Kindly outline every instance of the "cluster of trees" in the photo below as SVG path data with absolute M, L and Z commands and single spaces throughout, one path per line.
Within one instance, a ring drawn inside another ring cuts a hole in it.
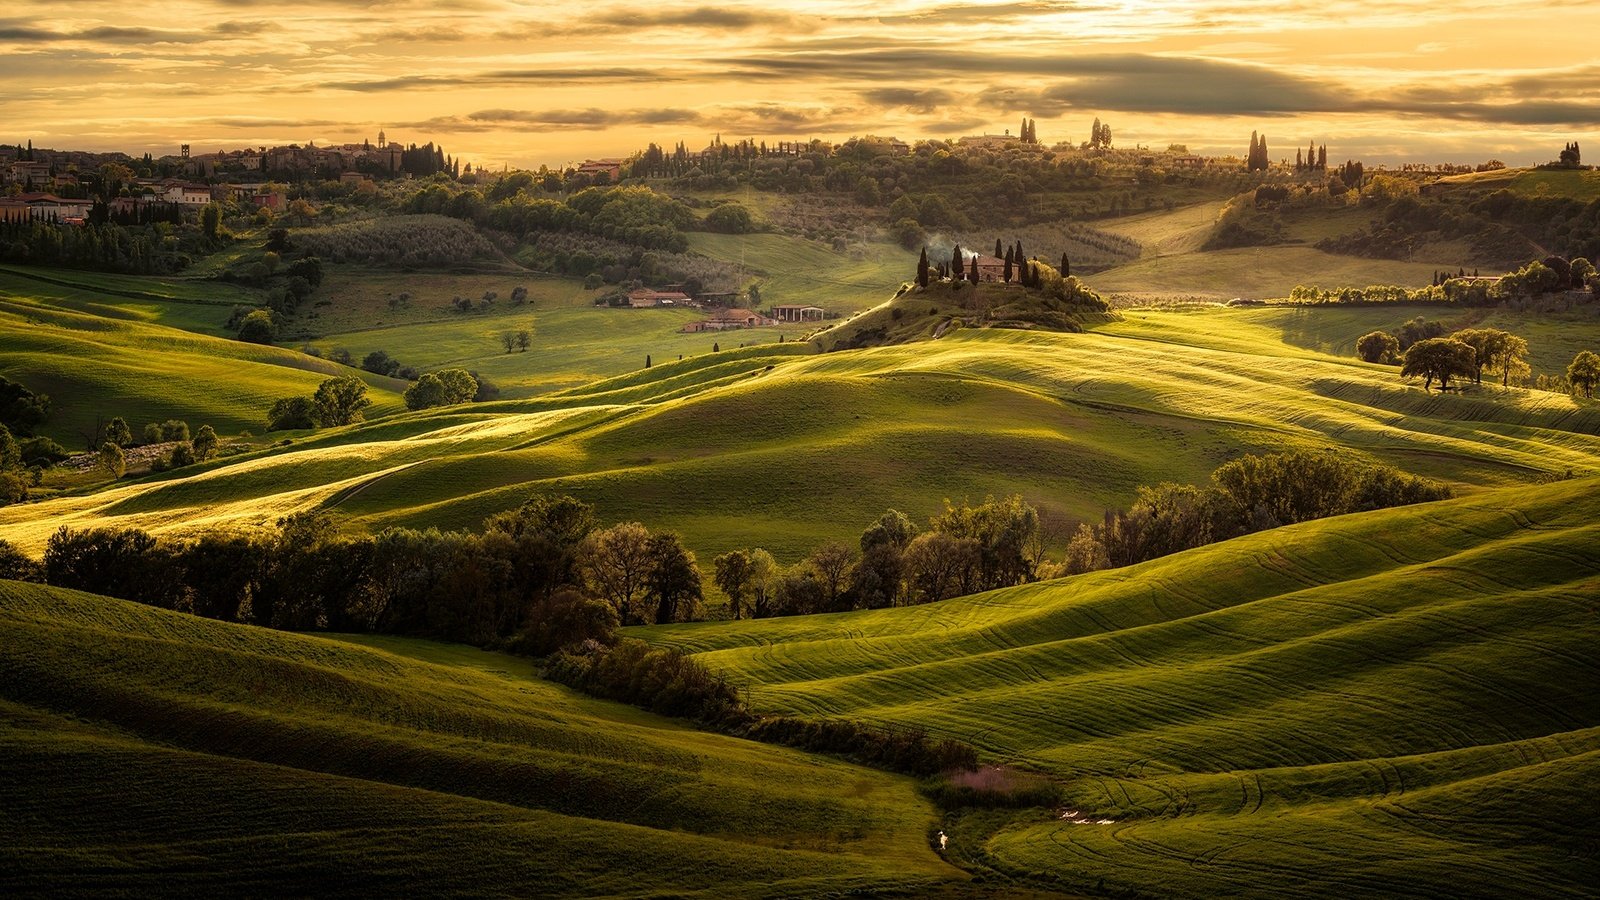
M 1558 158 L 1557 164 L 1562 167 L 1577 168 L 1581 166 L 1581 149 L 1578 142 L 1574 141 L 1565 145 Z
M 1325 171 L 1327 167 L 1327 157 L 1326 146 L 1322 144 L 1320 148 L 1313 143 L 1303 151 L 1297 149 L 1297 157 L 1295 167 L 1295 172 Z
M 48 418 L 52 405 L 48 395 L 35 393 L 21 384 L 0 376 L 0 506 L 29 499 L 29 488 L 40 483 L 43 467 L 65 457 L 65 452 L 52 441 L 35 436 L 37 428 Z
M 274 402 L 268 412 L 268 431 L 342 426 L 362 421 L 365 409 L 371 405 L 367 385 L 354 375 L 342 375 L 323 381 L 312 396 L 283 398 Z
M 1330 451 L 1301 451 L 1260 456 L 1246 455 L 1217 468 L 1206 486 L 1165 483 L 1139 489 L 1137 501 L 1128 509 L 1107 511 L 1101 522 L 1081 525 L 1068 545 L 1064 568 L 1066 575 L 1125 566 L 1258 531 L 1329 516 L 1443 499 L 1452 495 L 1447 487 L 1384 465 L 1362 463 Z
M 1092 123 L 1090 139 L 1087 146 L 1091 149 L 1098 150 L 1109 148 L 1112 144 L 1112 133 L 1109 124 L 1103 124 L 1097 116 Z
M 591 508 L 571 497 L 538 497 L 485 521 L 483 533 L 390 528 L 374 536 L 347 536 L 324 514 L 300 513 L 279 519 L 275 532 L 220 531 L 182 540 L 160 540 L 136 528 L 60 529 L 50 539 L 35 578 L 53 584 L 215 618 L 283 629 L 365 631 L 422 636 L 543 655 L 574 642 L 592 639 L 609 641 L 619 623 L 677 622 L 702 614 L 700 576 L 692 555 L 671 532 L 651 532 L 634 522 L 601 529 Z
M 720 673 L 712 673 L 703 663 L 673 648 L 653 648 L 638 640 L 624 639 L 611 646 L 595 640 L 562 651 L 547 664 L 546 676 L 592 695 L 634 704 L 661 714 L 693 719 L 704 725 L 752 739 L 846 757 L 868 765 L 924 776 L 957 770 L 970 770 L 977 767 L 977 749 L 960 741 L 932 738 L 921 728 L 871 726 L 840 719 L 818 720 L 756 715 L 747 708 L 743 694 Z
M 1035 578 L 1045 555 L 1037 510 L 1016 495 L 999 501 L 989 499 L 978 505 L 949 505 L 922 530 L 902 513 L 889 509 L 863 532 L 855 548 L 841 543 L 824 543 L 794 567 L 781 568 L 766 551 L 755 547 L 722 554 L 713 560 L 716 585 L 727 595 L 731 616 L 759 618 L 934 602 L 956 596 L 1024 583 Z
M 296 231 L 295 239 L 308 253 L 333 262 L 357 262 L 422 267 L 441 267 L 467 264 L 497 257 L 496 249 L 475 229 L 443 215 L 394 215 Z M 450 193 L 442 186 L 436 184 L 424 189 L 421 194 L 436 190 L 448 197 Z
M 1394 285 L 1373 285 L 1362 288 L 1298 285 L 1291 291 L 1289 299 L 1294 303 L 1313 304 L 1438 303 L 1471 306 L 1480 306 L 1525 299 L 1587 287 L 1596 298 L 1600 300 L 1600 275 L 1586 258 L 1567 259 L 1553 256 L 1534 261 L 1497 279 L 1478 278 L 1476 274 L 1468 276 L 1463 268 L 1456 276 L 1436 272 L 1434 284 L 1421 288 L 1410 288 Z
M 1036 123 L 1033 119 L 1024 117 L 1021 122 L 1019 133 L 1019 138 L 1022 143 L 1029 144 L 1039 144 L 1036 128 Z M 1107 141 L 1109 144 L 1109 136 Z
M 463 403 L 471 401 L 478 395 L 479 384 L 476 378 L 466 370 L 455 368 L 423 374 L 404 392 L 404 402 L 409 410 L 419 410 Z
M 532 195 L 531 177 L 527 184 L 493 202 L 474 188 L 455 192 L 443 184 L 431 184 L 411 196 L 403 205 L 407 212 L 438 214 L 488 227 L 522 239 L 541 232 L 573 232 L 590 234 L 645 248 L 682 252 L 688 248 L 684 232 L 695 224 L 693 213 L 681 202 L 643 186 L 585 188 L 562 200 Z
M 104 222 L 73 226 L 39 221 L 10 221 L 0 224 L 0 259 L 12 263 L 54 266 L 134 274 L 169 274 L 185 269 L 196 255 L 207 252 L 182 230 L 163 220 L 140 226 L 128 226 Z
M 1271 162 L 1265 136 L 1253 131 L 1249 149 L 1246 156 L 1246 167 L 1248 171 L 1262 171 L 1270 168 Z
M 97 435 L 90 440 L 90 447 L 98 453 L 98 465 L 114 479 L 123 477 L 127 470 L 126 450 L 143 445 L 173 444 L 167 453 L 153 461 L 152 468 L 158 472 L 187 466 L 210 459 L 217 454 L 221 441 L 211 425 L 203 425 L 191 435 L 189 425 L 182 420 L 170 419 L 160 423 L 147 423 L 141 433 L 142 440 L 137 440 L 125 419 L 115 416 L 100 428 Z

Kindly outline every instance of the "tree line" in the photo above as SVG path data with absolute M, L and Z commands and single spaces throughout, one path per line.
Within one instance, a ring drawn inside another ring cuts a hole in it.
M 1361 462 L 1330 450 L 1242 456 L 1213 471 L 1210 485 L 1161 484 L 1139 487 L 1135 503 L 1126 510 L 1108 510 L 1100 522 L 1081 524 L 1069 543 L 1063 565 L 1065 575 L 1133 564 L 1255 532 L 1326 517 L 1450 498 L 1450 488 L 1386 465 Z

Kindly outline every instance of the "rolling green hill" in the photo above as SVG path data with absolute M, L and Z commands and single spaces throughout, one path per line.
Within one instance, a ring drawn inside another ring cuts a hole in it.
M 1600 482 L 1592 478 L 1314 522 L 1270 531 L 1135 566 L 912 608 L 751 622 L 671 626 L 640 632 L 652 641 L 699 653 L 705 663 L 749 685 L 758 710 L 915 725 L 978 744 L 994 759 L 1061 779 L 1075 816 L 975 817 L 954 830 L 956 853 L 1005 873 L 1157 896 L 1587 896 L 1597 873 L 1594 782 L 1600 775 L 1600 662 L 1594 655 L 1600 582 Z
M 389 525 L 469 527 L 537 492 L 569 492 L 596 505 L 606 521 L 638 520 L 682 532 L 701 556 L 753 544 L 791 561 L 825 540 L 849 540 L 887 506 L 925 520 L 944 500 L 1019 493 L 1056 524 L 1098 517 L 1107 506 L 1126 505 L 1140 483 L 1203 480 L 1215 466 L 1245 451 L 1340 447 L 1469 489 L 1529 482 L 1541 473 L 1600 472 L 1600 406 L 1561 395 L 1490 387 L 1447 395 L 1400 382 L 1394 369 L 1285 344 L 1282 330 L 1235 323 L 1234 310 L 1141 313 L 1086 334 L 964 329 L 931 342 L 818 355 L 795 343 L 722 351 L 535 399 L 413 413 L 310 436 L 291 446 L 208 464 L 185 475 L 127 482 L 97 493 L 0 510 L 0 537 L 36 551 L 60 524 L 120 523 L 173 533 L 221 524 L 268 524 L 289 511 L 321 507 L 369 530 Z
M 965 877 L 929 849 L 934 813 L 904 778 L 805 754 L 701 732 L 619 705 L 587 699 L 534 677 L 527 661 L 466 649 L 401 640 L 368 640 L 368 646 L 220 623 L 63 590 L 0 581 L 0 885 L 6 895 L 302 895 L 334 892 L 530 896 L 810 896 L 853 889 L 911 890 Z
M 284 349 L 240 342 L 196 332 L 218 331 L 233 305 L 108 294 L 46 284 L 0 272 L 0 369 L 9 378 L 52 397 L 55 410 L 42 432 L 76 449 L 98 420 L 121 416 L 138 427 L 143 423 L 181 417 L 195 426 L 208 423 L 224 434 L 263 429 L 268 408 L 276 398 L 311 394 L 323 379 L 355 370 Z M 403 408 L 399 395 L 404 382 L 358 372 L 373 389 L 373 416 Z

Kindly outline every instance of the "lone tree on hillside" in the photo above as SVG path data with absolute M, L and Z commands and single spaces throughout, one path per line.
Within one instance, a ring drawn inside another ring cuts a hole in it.
M 1581 392 L 1586 398 L 1593 398 L 1596 385 L 1600 383 L 1600 356 L 1591 351 L 1586 350 L 1578 353 L 1567 369 L 1567 377 L 1573 388 L 1574 393 Z
M 126 468 L 125 455 L 120 446 L 115 442 L 107 441 L 101 445 L 98 456 L 98 465 L 115 479 L 119 479 L 125 474 Z
M 1448 389 L 1448 383 L 1451 376 L 1470 377 L 1477 371 L 1475 350 L 1467 344 L 1451 338 L 1431 338 L 1414 343 L 1406 352 L 1401 371 L 1401 377 L 1407 378 L 1419 375 L 1425 377 L 1425 390 L 1430 388 L 1434 379 L 1438 379 L 1442 389 Z
M 315 420 L 325 427 L 341 426 L 361 421 L 363 417 L 362 411 L 373 403 L 367 396 L 367 385 L 351 374 L 326 380 L 319 386 L 312 399 L 315 407 Z
M 1357 342 L 1357 352 L 1362 360 L 1372 363 L 1394 364 L 1399 360 L 1400 346 L 1399 340 L 1391 334 L 1381 331 L 1374 331 L 1362 336 Z

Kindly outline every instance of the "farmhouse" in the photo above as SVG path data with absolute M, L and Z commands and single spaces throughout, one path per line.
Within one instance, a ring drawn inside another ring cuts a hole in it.
M 1201 168 L 1205 165 L 1205 161 L 1202 157 L 1191 155 L 1183 155 L 1173 159 L 1173 164 L 1180 167 Z
M 607 158 L 598 160 L 587 160 L 576 169 L 577 173 L 592 176 L 604 174 L 610 182 L 614 183 L 620 179 L 622 160 L 618 159 Z
M 685 325 L 681 331 L 688 333 L 740 329 L 774 325 L 776 321 L 749 310 L 730 308 L 714 310 L 707 319 Z
M 800 305 L 778 305 L 773 308 L 773 312 L 776 319 L 781 322 L 799 322 L 815 320 L 821 320 L 824 316 L 824 310 L 820 307 Z
M 985 255 L 977 255 L 977 265 L 980 282 L 991 283 L 999 283 L 1005 281 L 1005 272 L 1006 264 L 1004 259 Z M 1014 267 L 1011 280 L 1016 281 L 1020 273 Z
M 628 294 L 629 305 L 634 308 L 644 308 L 681 305 L 688 303 L 691 299 L 688 295 L 677 291 L 657 291 L 649 289 L 637 289 Z

